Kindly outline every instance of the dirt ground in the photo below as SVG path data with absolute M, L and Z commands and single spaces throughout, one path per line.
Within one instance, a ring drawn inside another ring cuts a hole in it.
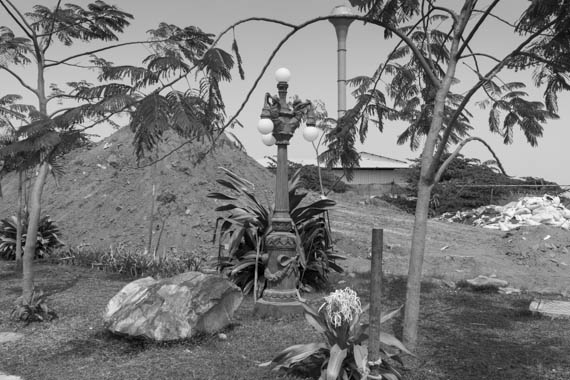
M 66 174 L 59 180 L 59 186 L 50 178 L 44 192 L 43 213 L 48 213 L 61 229 L 64 241 L 70 246 L 86 245 L 106 248 L 119 245 L 140 249 L 146 246 L 150 221 L 150 203 L 152 192 L 151 168 L 137 168 L 131 143 L 133 134 L 124 128 L 94 146 L 72 152 L 65 160 Z M 511 286 L 536 292 L 570 295 L 570 232 L 554 227 L 528 227 L 506 233 L 498 231 L 440 221 L 429 221 L 424 270 L 424 276 L 456 281 L 483 275 L 494 275 L 509 282 Z M 273 199 L 274 177 L 244 152 L 237 150 L 228 142 L 200 161 L 205 151 L 204 144 L 187 145 L 158 164 L 155 212 L 152 221 L 153 248 L 160 254 L 172 252 L 211 255 L 218 253 L 213 240 L 216 218 L 221 215 L 213 210 L 221 202 L 205 197 L 209 192 L 225 190 L 214 181 L 221 176 L 219 167 L 228 168 L 256 185 L 256 196 L 268 205 Z M 368 271 L 372 228 L 384 228 L 384 272 L 401 275 L 407 272 L 413 217 L 383 202 L 365 203 L 365 197 L 350 193 L 331 195 L 337 203 L 330 216 L 336 248 L 348 258 L 342 264 L 349 271 Z M 4 197 L 0 205 L 0 219 L 13 215 L 16 208 L 17 183 L 15 174 L 2 179 Z M 180 144 L 174 137 L 165 141 L 160 150 L 161 155 Z
M 441 221 L 431 220 L 428 224 L 428 231 L 423 272 L 424 276 L 454 281 L 473 278 L 479 275 L 492 276 L 508 281 L 510 286 L 526 291 L 547 294 L 570 296 L 570 232 L 551 226 L 526 227 L 506 232 Z M 370 265 L 371 237 L 373 228 L 382 228 L 384 232 L 383 269 L 385 273 L 400 275 L 407 274 L 411 236 L 413 225 L 413 216 L 398 210 L 383 202 L 365 204 L 364 199 L 354 194 L 335 194 L 334 199 L 338 201 L 338 206 L 329 214 L 338 250 L 346 254 L 348 258 L 345 264 L 348 270 L 357 272 L 368 270 Z

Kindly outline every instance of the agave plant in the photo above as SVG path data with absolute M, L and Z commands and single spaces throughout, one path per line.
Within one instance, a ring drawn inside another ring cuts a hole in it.
M 226 177 L 216 180 L 219 184 L 232 191 L 232 195 L 216 192 L 210 193 L 207 197 L 230 202 L 214 209 L 230 213 L 217 219 L 214 241 L 219 240 L 220 251 L 217 264 L 219 269 L 227 274 L 247 294 L 254 288 L 256 273 L 261 283 L 264 279 L 263 275 L 267 261 L 265 238 L 271 231 L 271 219 L 273 207 L 264 205 L 256 198 L 254 184 L 223 168 Z M 289 179 L 289 200 L 290 212 L 298 242 L 297 251 L 301 257 L 299 261 L 302 285 L 322 289 L 328 282 L 328 275 L 331 269 L 342 273 L 342 269 L 334 262 L 342 257 L 334 253 L 330 230 L 325 216 L 328 209 L 336 204 L 333 200 L 322 199 L 305 206 L 300 205 L 308 193 L 298 193 L 300 186 L 300 170 Z
M 44 258 L 54 249 L 60 247 L 65 244 L 59 238 L 60 233 L 59 229 L 53 221 L 46 215 L 40 219 L 40 223 L 38 228 L 35 258 Z M 15 260 L 17 233 L 17 219 L 14 215 L 10 217 L 0 220 L 0 257 L 7 260 Z M 24 214 L 22 221 L 22 248 L 25 244 L 27 227 L 28 223 L 28 215 Z
M 399 357 L 400 351 L 412 355 L 398 339 L 388 333 L 381 333 L 379 339 L 386 346 L 391 348 L 390 352 L 381 348 L 379 360 L 371 363 L 368 359 L 368 349 L 364 343 L 368 338 L 366 331 L 368 325 L 360 323 L 361 316 L 367 307 L 362 308 L 357 294 L 350 287 L 343 290 L 338 290 L 325 297 L 325 301 L 318 310 L 304 302 L 304 314 L 306 321 L 325 338 L 323 342 L 293 345 L 287 348 L 280 353 L 271 361 L 259 366 L 272 366 L 274 371 L 284 371 L 290 374 L 307 376 L 324 380 L 335 380 L 339 379 L 354 380 L 381 379 L 397 380 L 401 379 L 401 375 L 391 364 L 392 360 L 402 363 Z M 397 309 L 381 317 L 381 324 L 395 316 L 401 309 Z

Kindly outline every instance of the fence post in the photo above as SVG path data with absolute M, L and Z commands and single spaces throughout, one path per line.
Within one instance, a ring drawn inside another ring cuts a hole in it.
M 383 229 L 374 228 L 372 231 L 371 267 L 370 288 L 369 333 L 369 360 L 376 361 L 380 358 L 380 331 L 381 309 L 382 281 L 383 232 Z

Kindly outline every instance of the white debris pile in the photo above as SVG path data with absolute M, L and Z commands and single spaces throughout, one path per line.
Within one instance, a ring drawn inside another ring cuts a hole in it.
M 445 213 L 441 215 L 439 219 L 451 222 L 463 223 L 493 229 L 499 229 L 503 231 L 508 231 L 523 225 L 528 226 L 547 225 L 559 227 L 570 231 L 570 211 L 560 202 L 560 198 L 556 196 L 545 195 L 542 197 L 524 197 L 515 202 L 508 203 L 504 206 L 498 206 L 492 205 L 484 206 L 468 211 L 458 211 L 455 213 Z

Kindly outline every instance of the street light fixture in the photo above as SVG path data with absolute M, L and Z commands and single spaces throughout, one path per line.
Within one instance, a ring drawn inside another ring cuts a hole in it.
M 263 135 L 262 139 L 265 145 L 277 144 L 277 162 L 275 200 L 275 207 L 271 221 L 271 231 L 266 238 L 266 249 L 268 253 L 268 259 L 264 275 L 267 282 L 267 286 L 262 296 L 255 305 L 254 311 L 257 315 L 277 317 L 288 314 L 301 314 L 303 309 L 298 297 L 297 285 L 299 276 L 298 269 L 297 241 L 293 229 L 293 223 L 289 213 L 287 146 L 295 131 L 300 125 L 303 119 L 306 119 L 307 128 L 315 128 L 315 118 L 312 105 L 309 101 L 303 102 L 297 100 L 290 106 L 287 102 L 287 89 L 291 74 L 287 68 L 279 68 L 274 75 L 277 81 L 278 96 L 272 96 L 266 93 L 258 129 Z M 312 138 L 313 131 L 307 132 Z

